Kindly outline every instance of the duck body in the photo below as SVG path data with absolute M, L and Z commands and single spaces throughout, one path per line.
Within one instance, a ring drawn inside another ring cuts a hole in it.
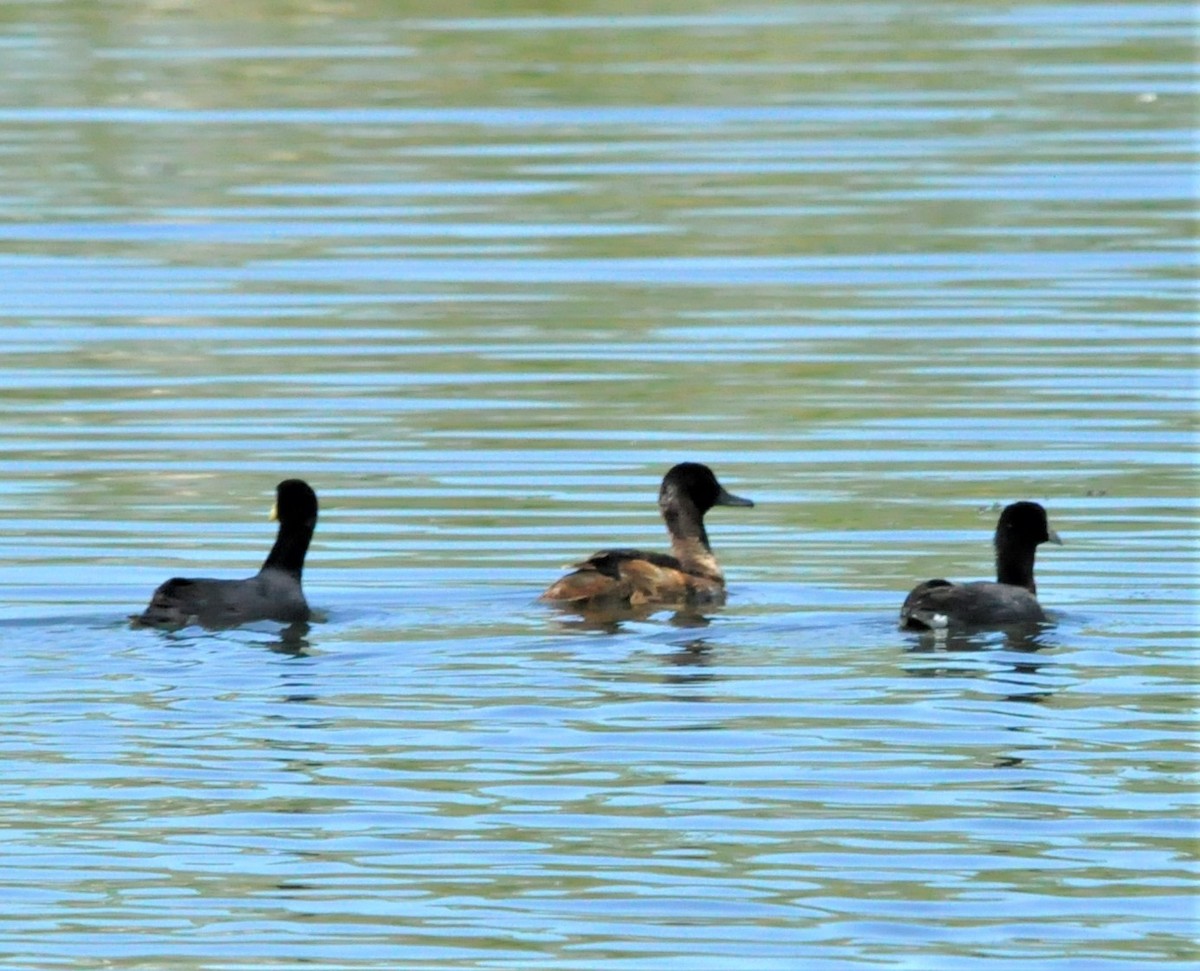
M 316 494 L 302 480 L 287 480 L 278 484 L 276 504 L 271 518 L 277 518 L 280 524 L 276 541 L 261 569 L 255 576 L 243 579 L 185 578 L 178 577 L 167 580 L 157 588 L 145 610 L 132 618 L 136 625 L 164 629 L 176 629 L 194 624 L 210 628 L 224 628 L 250 622 L 267 620 L 291 623 L 309 619 L 310 611 L 302 589 L 303 563 L 315 528 L 318 511 Z
M 622 548 L 599 551 L 573 567 L 573 571 L 556 582 L 542 596 L 542 600 L 585 610 L 664 605 L 720 604 L 725 596 L 725 579 L 709 544 L 703 520 L 704 514 L 715 505 L 754 506 L 752 501 L 730 494 L 722 487 L 708 467 L 698 463 L 680 463 L 667 472 L 660 489 L 659 505 L 671 538 L 671 554 Z
M 710 604 L 723 602 L 725 593 L 723 576 L 689 571 L 679 559 L 670 555 L 631 549 L 601 550 L 575 566 L 573 571 L 551 586 L 543 596 L 544 600 L 591 607 L 620 606 L 638 607 L 656 603 Z
M 1039 601 L 1033 573 L 1037 546 L 1047 541 L 1061 546 L 1061 539 L 1049 526 L 1044 508 L 1036 502 L 1021 501 L 1010 505 L 1002 511 L 994 537 L 997 580 L 957 583 L 940 578 L 922 582 L 908 594 L 900 610 L 900 626 L 907 629 L 927 630 L 998 627 L 1046 621 L 1046 614 Z

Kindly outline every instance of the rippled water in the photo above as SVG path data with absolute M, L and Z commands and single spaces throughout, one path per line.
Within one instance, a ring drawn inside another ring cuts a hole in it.
M 922 968 L 1126 968 L 1197 960 L 1195 899 L 1195 314 L 1190 9 L 1176 4 L 714 5 L 487 4 L 241 4 L 18 3 L 0 22 L 0 693 L 6 718 L 0 780 L 0 957 L 12 968 Z M 665 545 L 654 497 L 663 470 L 682 458 L 705 461 L 756 509 L 715 509 L 708 527 L 730 582 L 729 605 L 699 622 L 662 613 L 608 630 L 534 602 L 564 564 L 605 545 Z M 252 573 L 273 537 L 265 518 L 275 482 L 293 475 L 312 481 L 323 503 L 305 586 L 321 617 L 298 644 L 269 624 L 220 633 L 130 631 L 124 620 L 167 575 Z M 919 578 L 987 576 L 997 508 L 1018 497 L 1042 500 L 1068 545 L 1041 553 L 1038 585 L 1055 621 L 1034 635 L 931 641 L 895 629 L 897 604 Z

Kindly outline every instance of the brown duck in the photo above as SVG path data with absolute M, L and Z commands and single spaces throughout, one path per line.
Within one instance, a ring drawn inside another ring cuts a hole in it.
M 659 506 L 671 538 L 671 555 L 631 549 L 613 549 L 597 552 L 551 586 L 542 596 L 543 600 L 578 609 L 601 609 L 615 607 L 637 607 L 649 604 L 707 604 L 723 602 L 725 589 L 724 577 L 710 546 L 702 517 L 716 505 L 750 507 L 755 503 L 727 492 L 706 465 L 688 462 L 675 465 L 664 477 L 659 494 Z

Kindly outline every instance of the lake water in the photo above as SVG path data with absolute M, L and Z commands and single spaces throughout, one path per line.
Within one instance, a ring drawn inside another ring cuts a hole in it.
M 789 969 L 1136 969 L 1199 960 L 1196 899 L 1196 335 L 1192 11 L 1184 4 L 460 3 L 83 3 L 13 0 L 0 13 L 0 741 L 0 964 L 16 969 Z M 714 510 L 708 528 L 729 580 L 729 604 L 698 621 L 660 614 L 612 626 L 590 625 L 535 602 L 564 565 L 606 545 L 665 547 L 654 496 L 666 467 L 701 460 L 757 508 Z M 321 617 L 297 644 L 268 624 L 219 633 L 131 631 L 124 619 L 169 575 L 248 576 L 267 552 L 274 483 L 303 476 L 323 501 L 305 586 Z M 1055 620 L 1033 636 L 930 640 L 896 630 L 898 603 L 918 579 L 987 577 L 997 509 L 1019 497 L 1043 501 L 1067 545 L 1040 554 L 1039 589 Z

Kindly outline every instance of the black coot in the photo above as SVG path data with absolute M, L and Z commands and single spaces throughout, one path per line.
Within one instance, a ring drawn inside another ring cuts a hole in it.
M 159 586 L 144 613 L 132 618 L 137 625 L 175 630 L 193 623 L 219 629 L 262 619 L 286 622 L 307 621 L 309 609 L 302 590 L 301 579 L 305 557 L 319 516 L 317 497 L 308 484 L 293 478 L 278 484 L 272 518 L 279 521 L 278 538 L 258 574 L 247 579 L 173 578 Z
M 1059 537 L 1049 526 L 1044 508 L 1036 502 L 1022 501 L 1009 505 L 1002 511 L 994 536 L 997 582 L 954 583 L 944 579 L 933 579 L 920 584 L 909 593 L 900 611 L 900 626 L 910 629 L 941 629 L 949 627 L 994 627 L 1045 620 L 1045 614 L 1037 599 L 1034 577 L 1036 547 L 1045 541 L 1061 545 Z

